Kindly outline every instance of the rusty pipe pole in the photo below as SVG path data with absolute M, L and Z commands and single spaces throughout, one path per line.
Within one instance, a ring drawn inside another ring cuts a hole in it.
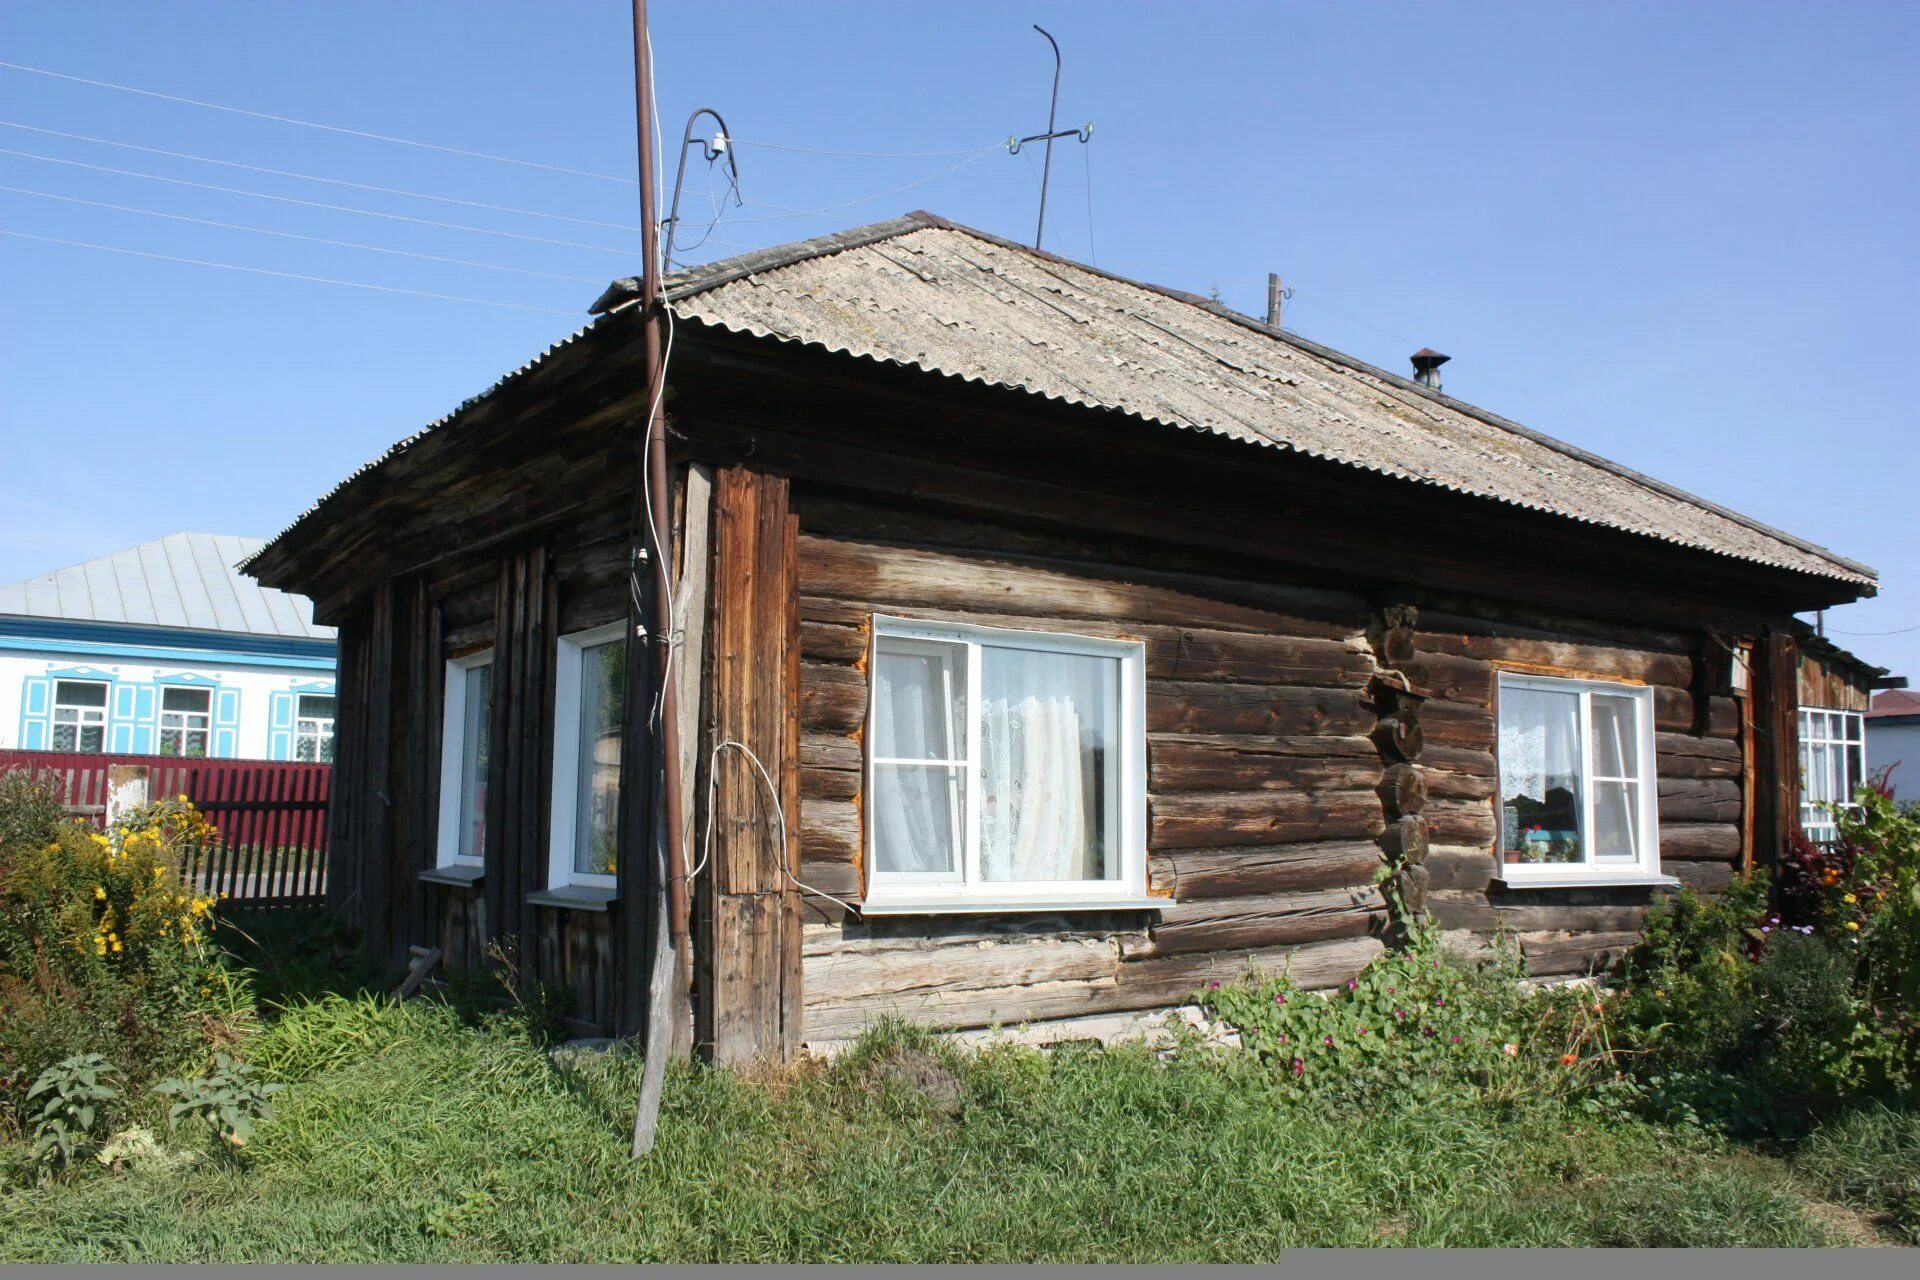
M 643 318 L 643 351 L 646 386 L 645 460 L 656 593 L 653 630 L 659 652 L 658 669 L 663 682 L 658 733 L 664 788 L 668 919 L 676 952 L 684 955 L 690 917 L 684 840 L 677 688 L 672 665 L 676 626 L 671 553 L 671 497 L 664 426 L 664 366 L 659 238 L 655 183 L 655 146 L 652 63 L 646 0 L 633 0 L 637 140 L 642 232 L 643 266 L 640 305 Z

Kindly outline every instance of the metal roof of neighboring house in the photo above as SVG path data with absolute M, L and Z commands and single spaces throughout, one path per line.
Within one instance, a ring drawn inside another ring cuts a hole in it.
M 668 278 L 667 297 L 675 318 L 1130 414 L 1136 418 L 1318 458 L 1696 549 L 1875 589 L 1873 569 L 1451 397 L 1195 296 L 1129 280 L 919 212 L 900 218 L 691 268 Z M 595 326 L 589 325 L 352 474 L 310 510 L 308 516 L 358 479 L 535 369 Z M 594 306 L 595 311 L 617 311 L 635 295 L 636 281 L 616 281 Z
M 1920 691 L 1901 689 L 1886 689 L 1873 695 L 1867 719 L 1874 720 L 1899 718 L 1908 719 L 1920 719 Z
M 315 624 L 309 599 L 263 586 L 238 571 L 238 564 L 264 547 L 265 539 L 201 533 L 175 533 L 100 558 L 0 586 L 0 616 L 149 626 L 266 637 L 333 640 L 335 629 Z

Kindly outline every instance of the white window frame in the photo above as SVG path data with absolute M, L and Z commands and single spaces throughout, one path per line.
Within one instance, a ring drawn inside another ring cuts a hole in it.
M 51 748 L 55 750 L 68 750 L 74 754 L 106 754 L 109 744 L 109 710 L 112 699 L 112 687 L 109 681 L 60 677 L 53 677 L 50 693 L 49 745 L 63 724 L 59 717 L 62 709 L 73 711 L 77 717 L 71 724 L 75 732 L 75 745 L 71 749 Z M 62 685 L 93 685 L 103 690 L 102 703 L 97 707 L 78 704 L 68 704 L 60 702 L 60 689 Z M 100 748 L 96 751 L 89 751 L 80 745 L 82 731 L 97 727 L 100 732 Z
M 461 853 L 462 824 L 461 820 L 462 796 L 466 765 L 466 729 L 467 675 L 474 669 L 493 665 L 494 652 L 490 649 L 448 660 L 445 664 L 443 683 L 443 718 L 439 802 L 439 816 L 436 867 L 484 867 L 484 858 Z
M 1147 896 L 1145 666 L 1143 642 L 873 615 L 869 657 L 869 689 L 863 805 L 871 805 L 874 789 L 876 731 L 871 684 L 881 638 L 965 645 L 968 689 L 967 756 L 954 766 L 964 770 L 966 790 L 965 832 L 959 873 L 877 872 L 874 844 L 877 822 L 863 809 L 866 872 L 862 911 L 867 915 L 1159 907 L 1168 901 Z M 1033 650 L 1119 659 L 1118 700 L 1115 729 L 1113 847 L 1121 873 L 1111 880 L 993 883 L 979 882 L 979 692 L 982 646 Z M 942 762 L 918 760 L 905 763 L 924 765 Z
M 1673 885 L 1679 882 L 1659 870 L 1658 773 L 1655 745 L 1653 690 L 1647 686 L 1597 679 L 1548 676 L 1500 670 L 1497 690 L 1522 689 L 1579 694 L 1578 740 L 1580 745 L 1581 837 L 1583 864 L 1505 862 L 1504 775 L 1498 760 L 1499 723 L 1505 696 L 1496 708 L 1495 854 L 1501 880 L 1510 887 L 1564 887 L 1622 885 Z M 1595 777 L 1592 744 L 1592 699 L 1595 694 L 1630 698 L 1636 707 L 1635 722 L 1640 774 L 1634 778 Z M 1634 817 L 1640 857 L 1634 860 L 1595 861 L 1592 854 L 1596 781 L 1637 782 L 1638 801 Z
M 610 890 L 618 888 L 618 876 L 574 870 L 574 844 L 579 815 L 576 806 L 581 766 L 580 711 L 583 650 L 627 636 L 626 622 L 616 622 L 559 637 L 556 649 L 554 696 L 554 739 L 550 823 L 549 889 L 573 886 Z M 632 749 L 623 732 L 622 752 Z
M 329 762 L 321 753 L 321 748 L 333 742 L 336 717 L 303 716 L 300 709 L 307 699 L 325 698 L 332 701 L 336 695 L 323 693 L 294 693 L 294 739 L 293 760 L 321 763 Z M 311 738 L 314 743 L 314 754 L 310 757 L 303 757 L 300 753 L 300 745 L 303 738 Z
M 210 758 L 212 751 L 212 727 L 215 691 L 209 686 L 162 683 L 158 689 L 157 724 L 155 742 L 156 753 L 164 755 L 164 738 L 170 731 L 181 734 L 181 749 L 175 758 Z M 170 710 L 166 707 L 167 693 L 181 690 L 203 694 L 206 700 L 204 711 L 184 711 Z M 187 751 L 188 740 L 197 733 L 202 740 L 201 757 L 191 757 Z M 169 726 L 169 717 L 177 718 L 181 723 Z
M 1858 748 L 1861 762 L 1860 777 L 1846 778 L 1840 789 L 1843 799 L 1836 802 L 1846 809 L 1856 809 L 1852 796 L 1868 775 L 1867 747 L 1863 712 L 1826 707 L 1800 706 L 1797 720 L 1801 789 L 1799 821 L 1802 829 L 1809 839 L 1821 844 L 1838 838 L 1838 814 L 1820 811 L 1816 806 L 1828 802 L 1808 800 L 1806 785 L 1817 749 L 1822 750 L 1830 768 L 1846 773 L 1849 748 Z M 1833 737 L 1829 717 L 1841 718 L 1841 737 Z

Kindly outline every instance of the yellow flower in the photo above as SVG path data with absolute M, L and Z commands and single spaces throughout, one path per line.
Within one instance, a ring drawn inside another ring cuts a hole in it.
M 1846 928 L 1850 931 L 1858 931 L 1860 927 L 1859 922 L 1849 921 L 1846 924 Z
M 156 866 L 153 870 L 153 875 L 156 880 L 163 878 L 164 874 L 164 868 Z
M 1853 904 L 1857 902 L 1856 894 L 1848 893 L 1843 896 L 1843 902 L 1849 904 Z
M 95 886 L 94 896 L 96 900 L 105 900 L 107 896 L 105 889 L 101 886 Z
M 188 803 L 188 798 L 186 794 L 183 793 L 178 796 L 178 801 L 183 804 Z
M 1666 992 L 1663 990 L 1657 990 L 1655 994 L 1657 999 L 1666 999 Z
M 122 951 L 122 943 L 116 939 L 111 944 L 111 949 L 114 953 L 118 953 Z

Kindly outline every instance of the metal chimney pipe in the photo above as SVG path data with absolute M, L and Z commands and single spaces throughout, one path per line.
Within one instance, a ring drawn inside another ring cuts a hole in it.
M 1436 392 L 1442 391 L 1442 384 L 1439 372 L 1440 366 L 1449 361 L 1451 357 L 1428 348 L 1422 348 L 1411 357 L 1415 381 Z

